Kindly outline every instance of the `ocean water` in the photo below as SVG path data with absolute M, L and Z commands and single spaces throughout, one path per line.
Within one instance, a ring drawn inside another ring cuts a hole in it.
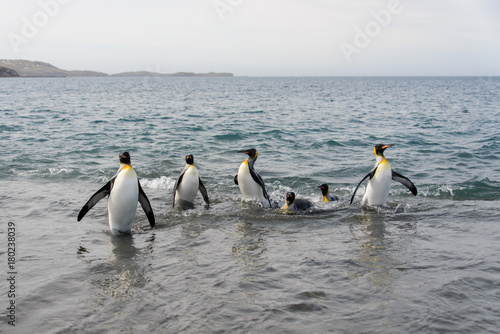
M 0 310 L 0 331 L 24 333 L 149 333 L 473 333 L 497 333 L 500 327 L 500 78 L 491 77 L 246 78 L 21 78 L 0 80 Z M 128 150 L 141 183 L 152 204 L 158 226 L 151 230 L 142 208 L 138 208 L 132 235 L 118 236 L 109 233 L 105 199 L 100 202 L 78 223 L 75 216 L 91 195 L 113 176 L 118 167 L 118 152 Z M 244 200 L 232 179 L 246 156 L 236 151 L 255 147 L 259 154 L 256 166 L 274 203 L 283 204 L 287 190 L 314 202 L 312 211 L 288 216 Z M 365 186 L 361 186 L 352 205 L 348 204 L 355 186 L 374 166 L 373 146 L 378 143 L 396 144 L 384 152 L 393 169 L 411 179 L 419 190 L 415 197 L 403 186 L 393 182 L 387 207 L 363 208 L 360 203 Z M 207 210 L 200 194 L 193 209 L 172 208 L 172 191 L 187 154 L 192 154 L 212 203 Z M 322 203 L 318 185 L 328 183 L 332 192 L 342 199 L 337 203 Z

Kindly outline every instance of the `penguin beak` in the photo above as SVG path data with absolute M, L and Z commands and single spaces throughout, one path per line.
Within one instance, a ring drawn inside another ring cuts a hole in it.
M 257 155 L 257 151 L 256 150 L 252 148 L 253 149 L 250 149 L 238 151 L 238 153 L 244 153 L 248 155 L 251 159 L 256 159 Z
M 393 144 L 389 144 L 382 147 L 382 149 L 384 149 L 385 151 L 385 149 L 390 147 L 395 145 Z

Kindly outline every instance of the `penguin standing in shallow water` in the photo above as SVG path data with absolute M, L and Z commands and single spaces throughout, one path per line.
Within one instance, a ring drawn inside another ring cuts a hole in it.
M 193 155 L 187 155 L 185 159 L 186 164 L 182 172 L 178 178 L 174 188 L 173 205 L 174 207 L 177 201 L 182 200 L 188 202 L 193 203 L 199 189 L 206 204 L 209 205 L 209 200 L 208 195 L 206 189 L 201 180 L 199 176 L 197 168 L 194 164 L 194 160 Z
M 140 184 L 136 173 L 131 164 L 130 156 L 128 152 L 124 152 L 119 155 L 120 166 L 115 176 L 93 195 L 82 208 L 78 215 L 77 221 L 80 221 L 92 207 L 105 197 L 109 195 L 107 204 L 108 210 L 108 217 L 110 229 L 115 232 L 130 233 L 137 208 L 137 202 L 141 203 L 143 209 L 152 228 L 155 226 L 155 221 L 154 214 L 149 201 Z
M 374 148 L 374 153 L 376 156 L 376 165 L 359 183 L 354 191 L 350 201 L 351 205 L 358 188 L 365 179 L 369 178 L 365 193 L 362 200 L 362 205 L 366 206 L 385 205 L 389 194 L 392 180 L 399 182 L 405 186 L 411 191 L 413 195 L 417 195 L 417 189 L 413 183 L 407 178 L 393 171 L 390 164 L 384 156 L 383 151 L 389 147 L 393 146 L 393 144 L 386 145 L 378 144 Z
M 234 179 L 235 184 L 239 185 L 240 190 L 244 198 L 251 198 L 259 200 L 266 207 L 268 203 L 270 208 L 272 205 L 270 199 L 265 188 L 264 182 L 261 176 L 255 171 L 253 167 L 258 156 L 257 151 L 253 148 L 237 152 L 240 153 L 246 153 L 249 157 L 248 159 L 241 163 L 237 174 Z
M 326 202 L 337 201 L 340 199 L 335 195 L 333 195 L 329 194 L 329 188 L 327 184 L 323 184 L 318 187 L 321 189 L 323 197 L 323 201 Z
M 305 211 L 311 208 L 312 208 L 312 204 L 310 201 L 303 199 L 296 199 L 295 194 L 294 192 L 288 192 L 286 195 L 286 202 L 285 204 L 280 210 L 286 213 L 292 211 Z

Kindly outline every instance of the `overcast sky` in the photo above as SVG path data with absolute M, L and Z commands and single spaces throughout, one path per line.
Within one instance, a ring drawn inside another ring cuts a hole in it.
M 356 75 L 500 75 L 500 0 L 230 0 L 31 0 L 0 0 L 0 59 L 23 59 L 44 61 L 66 70 L 95 70 L 111 74 L 126 71 L 152 71 L 171 73 L 180 71 L 201 72 L 231 72 L 236 75 L 259 76 L 333 76 Z

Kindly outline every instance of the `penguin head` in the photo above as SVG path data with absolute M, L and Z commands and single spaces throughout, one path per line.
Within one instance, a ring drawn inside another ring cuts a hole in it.
M 186 164 L 191 165 L 195 164 L 194 163 L 194 159 L 193 155 L 189 154 L 191 155 L 187 155 L 185 158 Z
M 256 159 L 257 157 L 257 150 L 254 148 L 249 149 L 240 151 L 237 152 L 240 153 L 246 153 L 250 158 L 251 159 Z
M 120 163 L 125 164 L 131 164 L 130 154 L 126 151 L 119 153 L 119 157 Z
M 376 144 L 374 148 L 374 153 L 376 156 L 380 156 L 382 157 L 384 156 L 383 153 L 385 149 L 394 145 L 395 144 L 390 144 L 386 145 L 382 144 Z
M 323 196 L 326 196 L 328 194 L 329 190 L 329 188 L 327 184 L 323 184 L 318 187 L 321 189 Z
M 295 200 L 295 193 L 293 192 L 288 192 L 286 195 L 286 202 L 287 206 L 289 206 L 293 204 Z

